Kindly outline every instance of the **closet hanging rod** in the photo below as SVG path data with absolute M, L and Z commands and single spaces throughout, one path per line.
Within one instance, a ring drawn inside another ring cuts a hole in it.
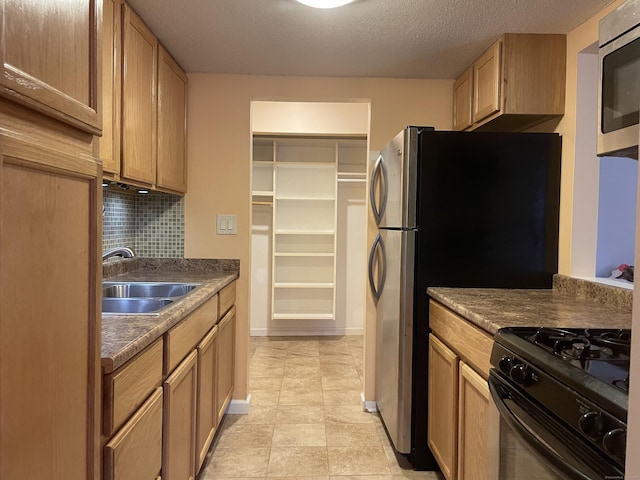
M 252 201 L 252 205 L 261 206 L 273 206 L 273 202 L 261 201 Z

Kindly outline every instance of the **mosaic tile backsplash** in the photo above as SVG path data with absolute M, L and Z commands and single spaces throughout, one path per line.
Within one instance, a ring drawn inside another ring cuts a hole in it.
M 184 198 L 180 196 L 161 193 L 154 193 L 147 195 L 109 190 L 105 189 L 103 203 L 104 207 L 103 222 L 103 251 L 114 247 L 125 246 L 132 248 L 136 255 L 142 257 L 184 257 Z

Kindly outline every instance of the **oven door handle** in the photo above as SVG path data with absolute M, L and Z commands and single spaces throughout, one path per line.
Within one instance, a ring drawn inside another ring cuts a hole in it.
M 571 479 L 580 480 L 591 480 L 595 478 L 603 478 L 589 468 L 584 463 L 577 459 L 571 451 L 563 445 L 562 440 L 553 442 L 551 438 L 545 440 L 538 432 L 543 432 L 548 429 L 523 409 L 518 408 L 519 412 L 514 412 L 506 402 L 517 404 L 515 399 L 507 387 L 502 386 L 500 380 L 495 378 L 491 372 L 488 382 L 490 391 L 496 406 L 502 418 L 524 442 L 542 457 Z M 622 480 L 625 476 L 607 475 L 606 478 Z

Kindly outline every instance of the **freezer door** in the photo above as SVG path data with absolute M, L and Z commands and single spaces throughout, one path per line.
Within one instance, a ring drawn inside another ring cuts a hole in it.
M 397 135 L 385 146 L 374 166 L 370 182 L 370 198 L 374 216 L 379 228 L 412 228 L 416 226 L 417 153 L 418 128 L 414 127 L 408 127 Z
M 411 452 L 411 395 L 413 319 L 413 269 L 416 231 L 380 230 L 381 242 L 384 246 L 386 271 L 386 279 L 377 305 L 376 356 L 376 398 L 378 410 L 396 450 L 404 455 Z

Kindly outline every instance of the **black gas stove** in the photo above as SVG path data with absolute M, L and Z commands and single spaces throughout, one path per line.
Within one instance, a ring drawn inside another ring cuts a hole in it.
M 538 427 L 553 433 L 558 439 L 558 450 L 567 449 L 574 458 L 573 463 L 588 472 L 581 476 L 577 474 L 566 478 L 623 478 L 626 437 L 629 379 L 630 330 L 618 329 L 565 329 L 513 327 L 499 330 L 496 335 L 491 357 L 492 368 L 490 382 L 496 403 L 500 400 L 524 405 L 531 423 L 539 423 Z

